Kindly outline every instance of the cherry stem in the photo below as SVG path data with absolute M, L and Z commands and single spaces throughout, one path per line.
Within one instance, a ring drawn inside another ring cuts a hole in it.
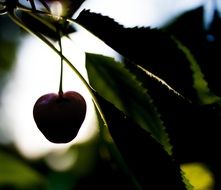
M 59 27 L 58 26 L 56 27 L 58 36 L 58 40 L 60 51 L 60 57 L 61 61 L 60 66 L 60 80 L 59 89 L 59 93 L 58 91 L 59 96 L 62 96 L 63 94 L 63 55 L 62 51 L 63 53 L 62 48 L 61 35 Z

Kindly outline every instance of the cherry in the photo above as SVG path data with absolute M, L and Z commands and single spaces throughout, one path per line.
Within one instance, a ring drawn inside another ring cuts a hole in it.
M 48 140 L 54 143 L 67 143 L 74 139 L 78 133 L 79 130 L 85 118 L 86 112 L 86 103 L 82 95 L 74 91 L 70 91 L 63 93 L 62 87 L 63 79 L 63 59 L 61 38 L 61 34 L 59 28 L 57 28 L 59 46 L 60 48 L 61 67 L 60 74 L 60 78 L 59 89 L 58 93 L 52 93 L 46 94 L 40 97 L 36 102 L 33 109 L 33 116 L 38 128 Z
M 76 136 L 85 118 L 86 112 L 86 103 L 83 97 L 78 93 L 74 91 L 69 91 L 65 93 L 58 93 L 60 94 L 52 93 L 46 94 L 40 97 L 36 102 L 34 106 L 33 113 L 34 119 L 36 123 L 38 128 L 48 140 L 54 143 L 67 143 L 74 139 Z

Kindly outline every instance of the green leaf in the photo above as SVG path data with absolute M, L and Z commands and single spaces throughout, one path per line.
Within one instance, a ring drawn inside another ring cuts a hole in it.
M 194 56 L 194 58 L 202 71 L 203 75 L 204 75 L 204 79 L 207 83 L 210 90 L 217 96 L 221 96 L 221 85 L 220 80 L 221 82 L 220 68 L 221 70 L 220 63 L 220 51 L 221 47 L 220 38 L 220 21 L 221 23 L 220 17 L 217 12 L 216 8 L 213 9 L 214 13 L 215 14 L 211 14 L 211 23 L 205 27 L 205 11 L 207 11 L 203 5 L 194 9 L 188 10 L 186 11 L 174 20 L 165 26 L 165 29 L 178 39 L 183 44 L 187 47 Z M 214 2 L 214 7 L 216 6 Z
M 160 116 L 155 107 L 150 96 L 147 94 L 147 89 L 143 88 L 142 84 L 136 79 L 136 76 L 131 73 L 126 69 L 122 63 L 116 61 L 112 58 L 100 55 L 92 54 L 86 54 L 86 65 L 89 75 L 89 80 L 93 88 L 106 99 L 115 105 L 118 109 L 122 111 L 127 115 L 128 115 L 142 127 L 151 133 L 155 139 L 156 139 L 164 146 L 167 151 L 171 154 L 171 147 L 169 143 L 169 139 L 162 122 Z
M 24 162 L 17 159 L 10 154 L 0 151 L 0 188 L 5 186 L 16 189 L 23 189 L 21 190 L 30 189 L 43 189 L 44 186 L 46 181 L 45 181 L 44 177 L 40 175 L 37 171 L 34 170 Z
M 181 171 L 181 175 L 183 179 L 184 184 L 185 182 L 186 188 L 188 190 L 194 190 L 194 188 L 187 177 L 186 176 L 185 172 L 182 170 Z M 182 166 L 181 167 L 182 169 Z
M 190 68 L 191 68 L 193 74 L 193 78 L 194 82 L 193 81 L 193 86 L 197 93 L 199 100 L 201 104 L 212 104 L 218 102 L 216 101 L 220 101 L 220 97 L 217 96 L 209 89 L 208 84 L 204 77 L 204 75 L 200 67 L 200 66 L 194 56 L 188 48 L 178 40 L 174 37 L 174 40 L 177 44 L 179 48 L 186 56 L 190 64 Z
M 139 186 L 135 189 L 150 189 L 175 189 L 182 190 L 186 189 L 181 176 L 181 172 L 179 164 L 163 149 L 162 145 L 153 138 L 147 131 L 142 128 L 129 117 L 127 116 L 112 104 L 104 99 L 96 93 L 95 94 L 96 98 L 101 108 L 106 120 L 110 134 L 114 141 L 128 169 L 126 173 L 129 183 L 135 180 Z M 117 175 L 117 178 L 121 177 L 120 173 L 123 173 L 119 170 L 112 178 L 113 183 L 117 180 L 116 177 Z M 109 148 L 110 152 L 110 156 L 109 160 L 116 161 L 116 160 L 110 158 L 116 158 L 115 154 L 116 153 Z M 128 186 L 121 187 L 120 189 L 134 189 L 134 184 L 128 184 Z M 132 179 L 128 175 L 128 171 L 131 172 L 133 178 Z M 116 172 L 117 167 L 113 164 L 117 163 L 115 162 L 110 165 L 114 165 L 115 171 Z M 120 163 L 120 170 L 124 164 Z M 105 174 L 102 178 L 107 179 Z M 123 179 L 122 182 L 117 182 L 122 185 Z M 110 183 L 114 187 L 115 184 Z
M 189 67 L 188 61 L 182 51 L 178 48 L 176 43 L 171 39 L 170 34 L 165 31 L 159 29 L 148 27 L 142 27 L 126 28 L 107 16 L 103 16 L 100 14 L 93 13 L 87 10 L 83 10 L 77 18 L 76 21 L 81 25 L 103 41 L 108 45 L 119 53 L 127 59 L 136 64 L 141 66 L 155 75 L 159 77 L 165 81 L 174 89 L 184 96 L 192 99 L 196 99 L 196 95 L 195 91 L 192 86 L 193 80 L 191 71 Z

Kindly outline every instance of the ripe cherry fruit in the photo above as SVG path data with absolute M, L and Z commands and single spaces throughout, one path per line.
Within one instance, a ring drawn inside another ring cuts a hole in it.
M 37 101 L 34 106 L 33 113 L 34 119 L 36 123 L 38 128 L 48 140 L 54 143 L 67 143 L 74 139 L 76 136 L 85 118 L 86 112 L 86 103 L 83 97 L 78 93 L 74 91 L 69 91 L 65 93 L 58 93 L 60 94 L 52 93 L 46 94 L 40 97 Z
M 63 59 L 61 37 L 60 31 L 61 30 L 57 29 L 58 35 L 58 39 L 60 50 L 61 63 L 60 78 L 59 89 L 58 94 L 54 93 L 45 94 L 38 99 L 34 106 L 33 113 L 34 119 L 36 123 L 38 128 L 48 140 L 54 143 L 67 143 L 74 139 L 76 136 L 85 118 L 86 112 L 86 103 L 84 98 L 78 93 L 74 91 L 70 91 L 63 93 L 62 87 L 63 77 Z

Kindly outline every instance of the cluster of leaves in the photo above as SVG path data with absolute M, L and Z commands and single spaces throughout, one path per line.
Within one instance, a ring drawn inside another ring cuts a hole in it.
M 144 27 L 125 28 L 110 18 L 87 10 L 81 12 L 75 21 L 99 38 L 119 53 L 122 57 L 122 61 L 118 62 L 113 58 L 101 55 L 86 53 L 86 63 L 90 84 L 93 88 L 93 94 L 99 104 L 107 123 L 111 141 L 106 140 L 106 129 L 101 118 L 100 125 L 103 130 L 97 149 L 97 161 L 92 171 L 88 174 L 73 182 L 76 189 L 156 189 L 177 189 L 181 190 L 192 189 L 181 172 L 180 164 L 190 162 L 202 162 L 208 165 L 213 172 L 216 181 L 215 189 L 219 189 L 221 185 L 217 179 L 221 177 L 219 149 L 218 150 L 219 136 L 218 130 L 221 123 L 220 97 L 221 93 L 219 89 L 220 83 L 219 66 L 215 60 L 219 60 L 220 38 L 212 31 L 207 34 L 204 28 L 197 26 L 202 24 L 202 18 L 198 16 L 203 14 L 201 9 L 194 11 L 197 15 L 190 15 L 194 12 L 188 13 L 176 21 L 160 29 Z M 52 23 L 46 25 L 28 13 L 23 13 L 21 19 L 26 26 L 32 30 L 56 39 L 56 28 L 50 27 Z M 75 30 L 67 22 L 62 22 L 63 35 L 67 35 Z M 213 41 L 208 41 L 208 35 L 212 35 L 218 38 Z M 108 153 L 105 157 L 101 150 L 105 147 Z M 195 28 L 189 29 L 191 19 Z M 70 185 L 67 189 L 74 188 Z

